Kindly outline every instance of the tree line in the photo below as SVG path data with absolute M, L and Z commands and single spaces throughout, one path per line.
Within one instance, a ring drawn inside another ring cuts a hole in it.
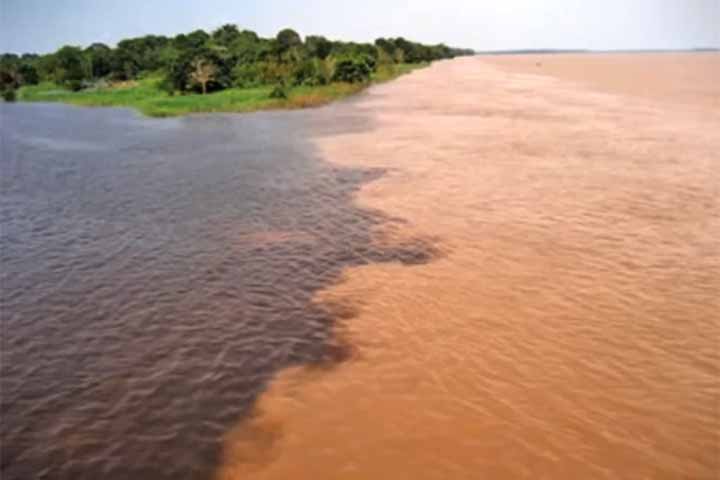
M 28 54 L 18 55 L 5 53 L 0 56 L 0 89 L 5 97 L 13 96 L 18 87 L 49 81 L 73 91 L 98 87 L 108 82 L 131 81 L 150 74 L 161 75 L 160 87 L 170 94 L 205 93 L 233 87 L 246 88 L 267 85 L 276 85 L 275 93 L 282 96 L 284 88 L 301 85 L 323 85 L 335 82 L 366 82 L 378 68 L 392 69 L 396 64 L 429 62 L 474 53 L 470 50 L 453 48 L 443 45 L 425 45 L 402 38 L 378 38 L 374 44 L 336 41 L 320 36 L 308 36 L 304 39 L 293 29 L 283 29 L 273 38 L 262 38 L 252 31 L 239 29 L 236 25 L 227 24 L 210 33 L 200 30 L 171 37 L 152 35 L 121 40 L 114 49 L 102 43 L 94 43 L 86 48 L 64 46 L 55 52 L 44 55 Z

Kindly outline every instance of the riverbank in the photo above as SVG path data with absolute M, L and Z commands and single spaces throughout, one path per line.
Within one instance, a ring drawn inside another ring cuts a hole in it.
M 272 86 L 266 86 L 255 88 L 234 88 L 207 94 L 169 95 L 159 88 L 160 77 L 150 77 L 128 84 L 92 90 L 85 90 L 74 92 L 64 89 L 53 83 L 44 83 L 34 86 L 22 86 L 18 92 L 18 100 L 30 102 L 58 102 L 87 107 L 124 107 L 136 109 L 145 115 L 153 117 L 165 117 L 178 116 L 196 113 L 239 113 L 263 110 L 293 109 L 317 107 L 345 98 L 364 90 L 372 85 L 387 82 L 420 68 L 427 67 L 428 63 L 420 64 L 400 64 L 391 69 L 380 70 L 374 73 L 370 82 L 360 83 L 336 83 L 320 86 L 300 86 L 287 89 L 287 98 L 271 98 Z

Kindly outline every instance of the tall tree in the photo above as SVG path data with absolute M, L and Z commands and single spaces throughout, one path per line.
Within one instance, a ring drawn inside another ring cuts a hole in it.
M 32 63 L 26 62 L 21 62 L 18 67 L 18 71 L 20 78 L 21 83 L 24 85 L 35 85 L 39 82 L 39 78 L 38 71 Z
M 299 34 L 295 31 L 291 29 L 287 28 L 282 30 L 277 34 L 276 38 L 278 46 L 281 52 L 285 52 L 290 49 L 298 46 L 302 44 L 302 40 Z
M 55 55 L 56 61 L 55 78 L 56 82 L 73 90 L 79 90 L 82 86 L 82 81 L 86 78 L 83 52 L 80 48 L 71 46 L 62 47 Z
M 217 29 L 213 31 L 211 37 L 214 43 L 221 46 L 228 47 L 236 41 L 241 37 L 241 33 L 238 29 L 236 25 L 226 24 Z
M 94 43 L 86 48 L 84 52 L 88 66 L 89 72 L 89 76 L 93 78 L 101 78 L 106 76 L 111 72 L 112 66 L 112 50 L 106 45 L 102 43 Z
M 193 82 L 200 85 L 202 90 L 203 95 L 207 93 L 207 86 L 209 82 L 213 81 L 217 72 L 217 67 L 208 60 L 201 57 L 198 57 L 193 61 L 192 66 L 193 69 L 190 74 L 190 77 Z
M 322 36 L 307 36 L 305 42 L 308 53 L 311 57 L 316 57 L 324 61 L 330 54 L 332 50 L 332 44 L 329 40 Z

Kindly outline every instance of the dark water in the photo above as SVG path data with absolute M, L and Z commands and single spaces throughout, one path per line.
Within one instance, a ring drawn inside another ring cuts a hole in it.
M 322 111 L 152 120 L 124 110 L 76 108 L 58 105 L 1 105 L 2 141 L 0 197 L 2 284 L 2 479 L 42 479 L 209 478 L 218 464 L 223 433 L 249 413 L 254 401 L 277 370 L 298 363 L 332 364 L 348 355 L 345 347 L 333 343 L 331 329 L 337 316 L 351 313 L 311 302 L 315 292 L 337 281 L 343 268 L 370 262 L 424 262 L 431 250 L 421 243 L 391 248 L 374 241 L 372 228 L 394 220 L 353 205 L 352 196 L 362 184 L 382 175 L 382 171 L 342 169 L 321 162 L 307 140 L 310 136 L 372 128 L 343 109 Z

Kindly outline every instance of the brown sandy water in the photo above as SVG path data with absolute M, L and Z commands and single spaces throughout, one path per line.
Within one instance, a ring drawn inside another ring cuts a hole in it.
M 221 479 L 307 479 L 592 478 L 713 479 L 720 473 L 720 119 L 720 55 L 614 55 L 523 58 L 469 58 L 436 64 L 322 114 L 330 116 L 349 111 L 372 120 L 373 129 L 318 136 L 313 142 L 325 160 L 344 166 L 388 169 L 388 174 L 361 188 L 354 198 L 358 205 L 408 222 L 372 226 L 374 240 L 388 243 L 423 237 L 432 241 L 440 253 L 430 263 L 412 266 L 388 263 L 346 267 L 340 283 L 315 294 L 316 303 L 351 305 L 358 315 L 335 325 L 336 336 L 354 347 L 351 358 L 331 368 L 292 368 L 279 375 L 256 405 L 253 416 L 227 435 Z
M 518 55 L 487 56 L 482 59 L 510 72 L 548 76 L 571 81 L 597 90 L 643 97 L 663 103 L 682 103 L 688 106 L 696 105 L 709 110 L 720 108 L 720 96 L 718 92 L 717 81 L 720 70 L 718 53 L 669 53 L 663 53 L 638 55 L 634 54 L 604 54 Z

